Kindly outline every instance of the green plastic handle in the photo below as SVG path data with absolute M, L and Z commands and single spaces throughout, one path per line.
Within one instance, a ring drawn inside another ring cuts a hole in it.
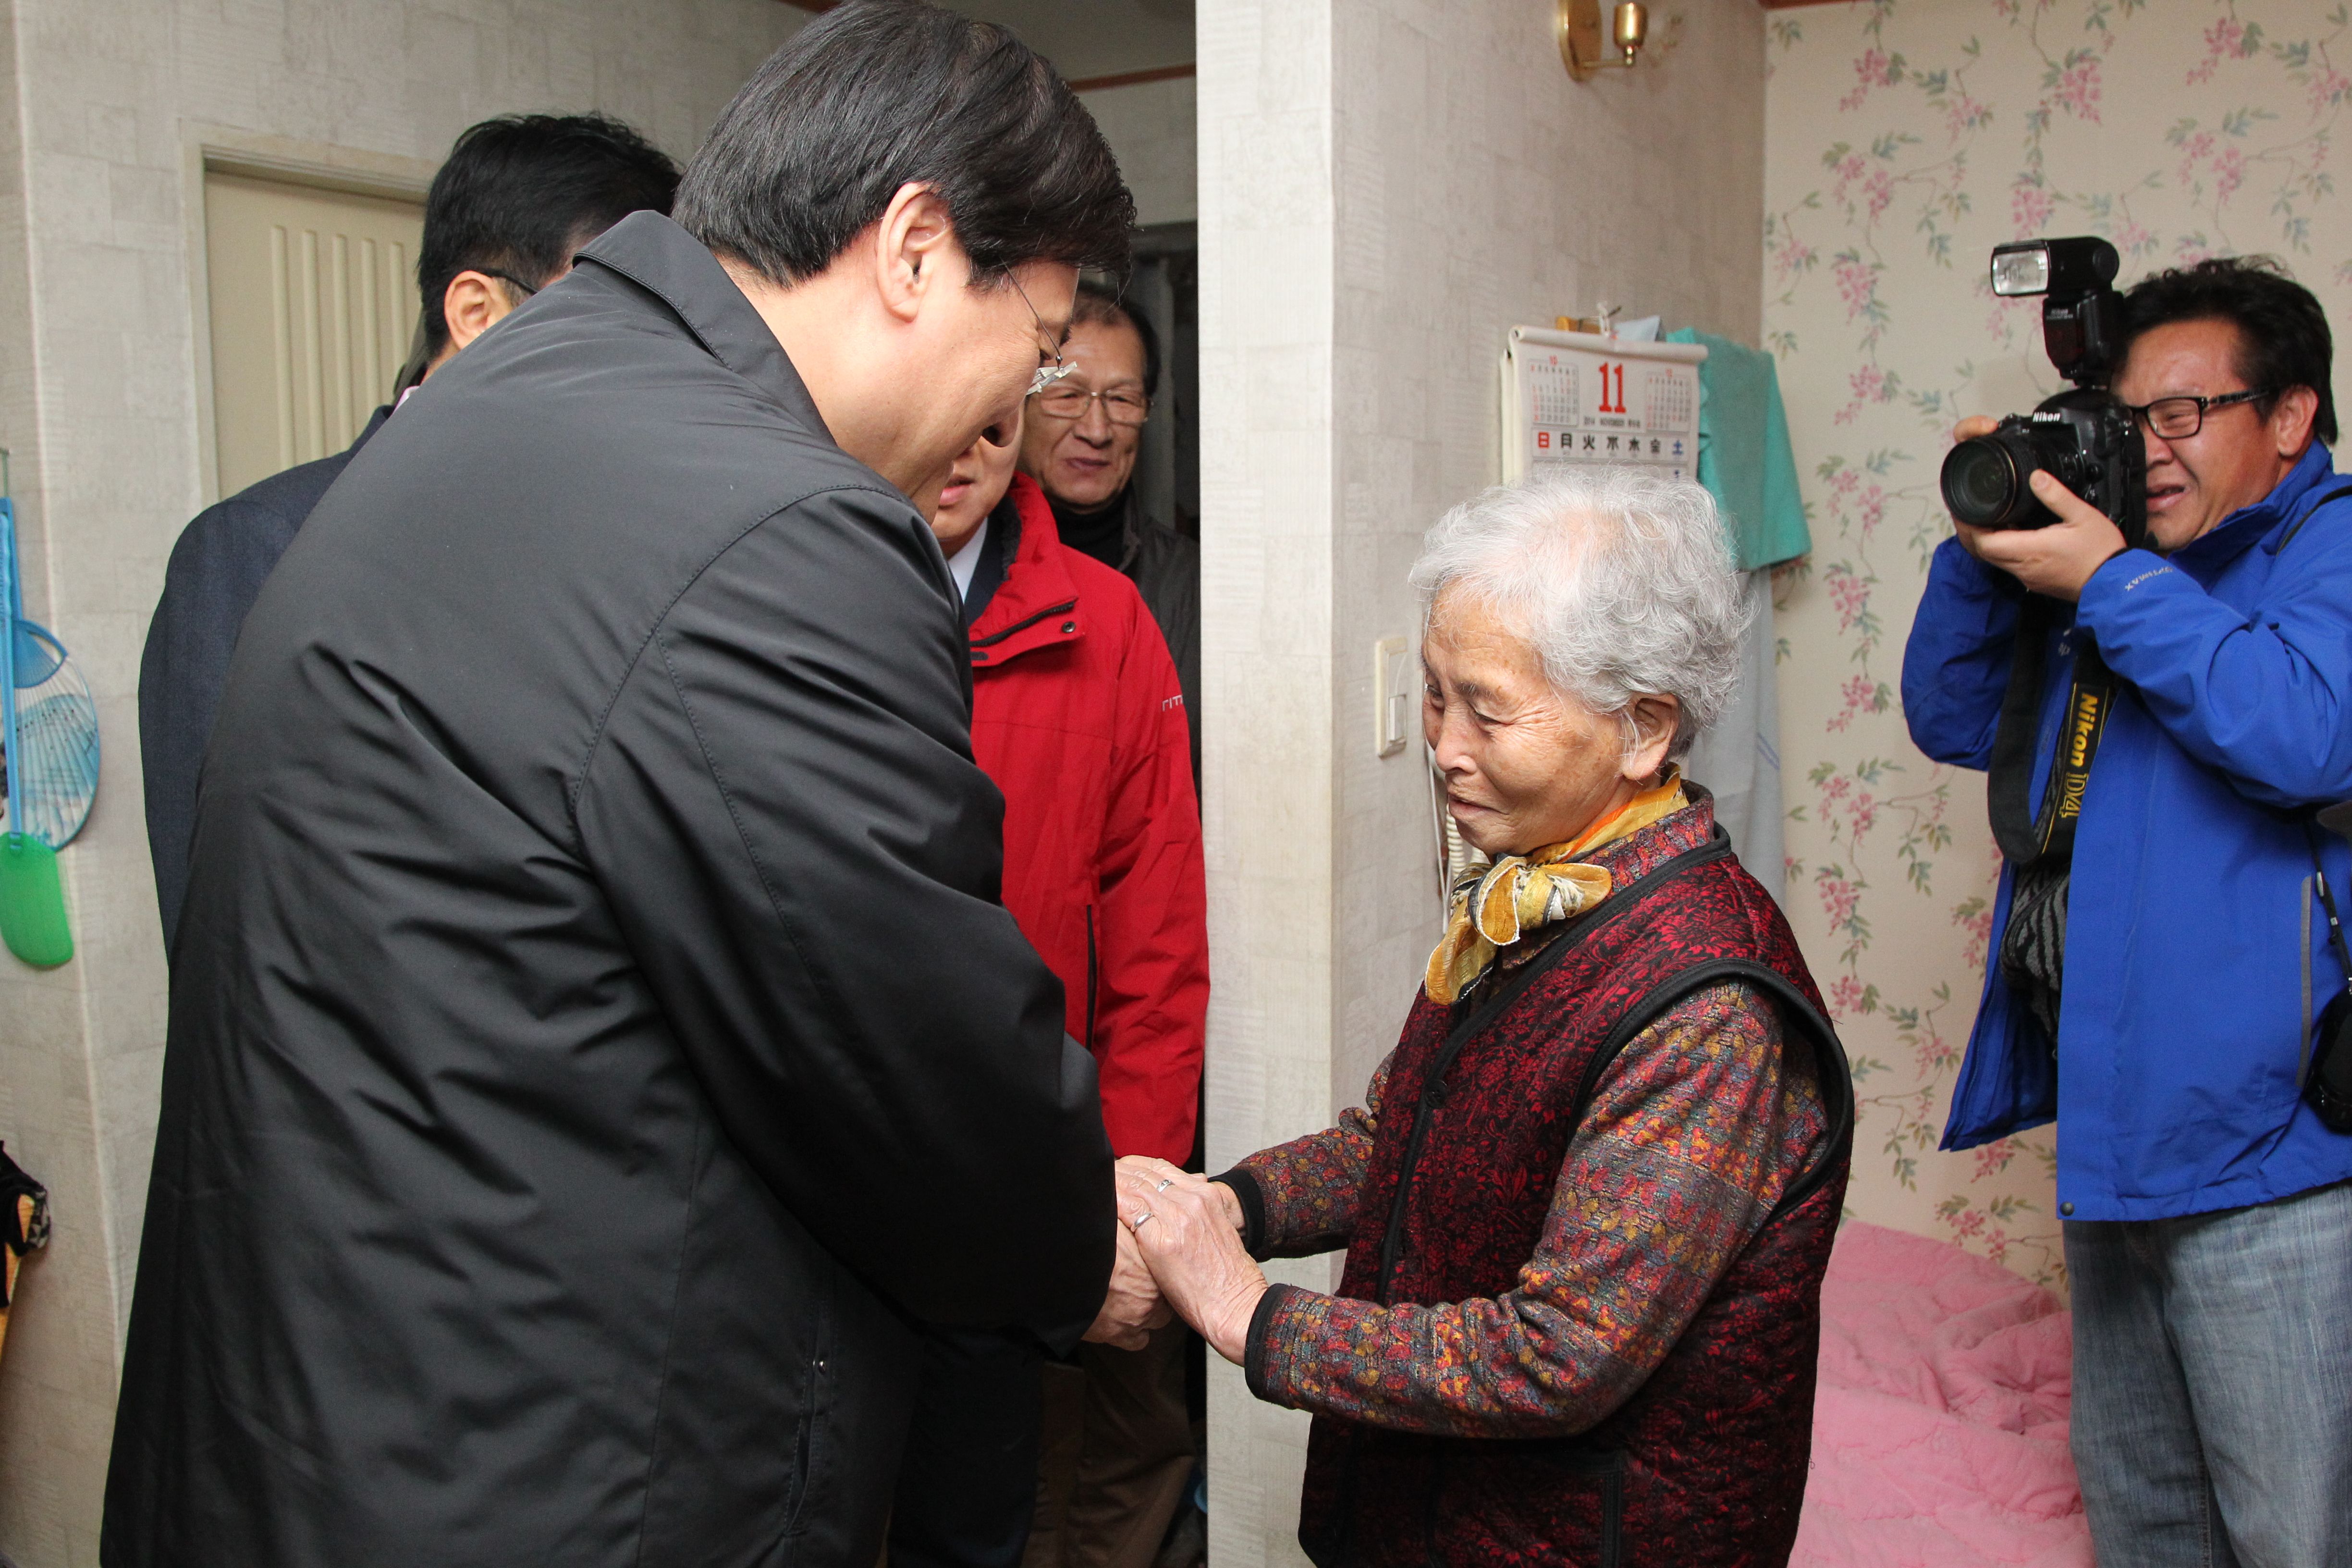
M 0 834 L 0 940 L 22 961 L 36 967 L 53 968 L 69 961 L 74 951 L 54 848 L 27 834 Z

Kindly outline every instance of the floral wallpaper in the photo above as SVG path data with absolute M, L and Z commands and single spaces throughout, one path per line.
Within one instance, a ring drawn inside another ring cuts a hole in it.
M 2050 1128 L 1958 1155 L 1935 1151 L 1981 983 L 1997 860 L 1985 823 L 1982 775 L 1932 764 L 1909 744 L 1897 692 L 1903 645 L 1931 551 L 1949 530 L 1936 489 L 1949 427 L 1964 415 L 2022 411 L 2060 385 L 2041 350 L 2038 301 L 1995 300 L 1985 269 L 1994 243 L 2040 235 L 2101 234 L 2124 254 L 2124 279 L 2212 255 L 2269 253 L 2319 294 L 2340 334 L 2352 329 L 2352 207 L 2336 187 L 2352 56 L 2347 5 L 2305 0 L 1859 0 L 1774 13 L 1769 21 L 1765 328 L 1780 369 L 1812 529 L 1813 553 L 1779 577 L 1782 742 L 1789 813 L 1786 902 L 1847 1039 L 1862 1114 L 1849 1205 L 1863 1218 L 1959 1242 L 2033 1279 L 2063 1287 Z

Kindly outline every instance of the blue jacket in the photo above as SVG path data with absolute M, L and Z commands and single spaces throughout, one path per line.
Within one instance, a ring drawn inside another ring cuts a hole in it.
M 2270 495 L 2168 557 L 2132 550 L 2102 565 L 2085 586 L 2073 625 L 2054 634 L 2031 800 L 2041 801 L 2080 632 L 2086 629 L 2120 680 L 2086 792 L 2074 853 L 2056 1067 L 2042 1032 L 2001 979 L 1997 958 L 2010 908 L 2011 874 L 2000 877 L 1984 992 L 1944 1136 L 1945 1149 L 1963 1149 L 2057 1119 L 2060 1213 L 2074 1219 L 2150 1219 L 2267 1202 L 2352 1176 L 2352 1136 L 2329 1132 L 2300 1098 L 2298 1078 L 2318 1012 L 2345 980 L 2307 886 L 2313 864 L 2302 825 L 2308 807 L 2352 797 L 2352 498 L 2324 500 L 2344 484 L 2317 442 Z M 1906 649 L 1902 689 L 1912 738 L 1933 759 L 1982 770 L 1990 761 L 2023 592 L 1948 541 L 1938 548 Z M 2352 885 L 2352 847 L 2322 832 L 2324 865 L 2340 907 Z

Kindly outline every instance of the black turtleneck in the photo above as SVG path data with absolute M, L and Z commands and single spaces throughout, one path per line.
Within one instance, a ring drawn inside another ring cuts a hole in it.
M 1056 498 L 1048 497 L 1061 542 L 1115 569 L 1119 569 L 1125 553 L 1125 531 L 1129 489 L 1122 489 L 1108 503 L 1095 510 L 1080 512 Z

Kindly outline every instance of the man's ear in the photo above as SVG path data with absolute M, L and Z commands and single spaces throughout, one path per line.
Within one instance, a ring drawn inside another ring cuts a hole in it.
M 946 283 L 944 261 L 960 251 L 944 201 L 928 185 L 911 182 L 899 187 L 874 228 L 876 283 L 884 308 L 896 319 L 910 322 L 919 311 L 926 293 Z
M 509 289 L 501 280 L 471 269 L 459 272 L 444 289 L 443 312 L 452 352 L 460 352 L 515 308 Z
M 2279 456 L 2287 459 L 2299 458 L 2310 443 L 2318 405 L 2317 394 L 2311 387 L 2297 385 L 2286 389 L 2275 399 L 2269 421 Z

